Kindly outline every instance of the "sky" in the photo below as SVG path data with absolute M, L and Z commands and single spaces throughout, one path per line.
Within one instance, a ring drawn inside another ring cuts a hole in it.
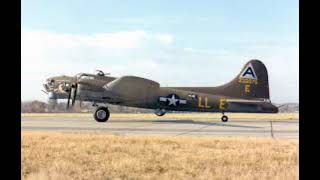
M 48 77 L 65 74 L 72 76 L 80 72 L 94 73 L 97 68 L 114 76 L 131 75 L 140 76 L 157 81 L 162 86 L 217 86 L 228 82 L 238 74 L 245 63 L 251 59 L 258 59 L 265 63 L 268 70 L 271 101 L 276 103 L 299 102 L 299 4 L 297 0 L 262 0 L 258 1 L 250 0 L 235 1 L 231 0 L 220 1 L 216 0 L 189 1 L 181 0 L 157 0 L 153 1 L 143 0 L 123 0 L 119 1 L 97 0 L 90 1 L 80 0 L 58 0 L 52 1 L 22 0 L 21 17 L 21 97 L 22 101 L 35 100 L 47 100 L 46 96 L 42 91 L 42 85 Z

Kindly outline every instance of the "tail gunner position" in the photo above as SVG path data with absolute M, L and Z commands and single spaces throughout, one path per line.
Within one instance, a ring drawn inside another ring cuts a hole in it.
M 106 75 L 101 71 L 95 74 L 80 73 L 74 77 L 62 76 L 49 78 L 44 86 L 49 95 L 49 99 L 68 99 L 67 107 L 69 107 L 70 101 L 72 106 L 76 100 L 92 102 L 97 108 L 94 113 L 95 120 L 99 122 L 106 122 L 109 118 L 110 114 L 106 103 L 134 107 L 155 109 L 155 114 L 162 117 L 168 111 L 210 112 L 217 112 L 222 113 L 221 121 L 226 122 L 228 118 L 224 113 L 230 112 L 239 113 L 278 113 L 278 108 L 272 104 L 270 100 L 268 76 L 267 70 L 264 64 L 258 60 L 252 60 L 245 64 L 245 65 L 237 76 L 228 83 L 215 87 L 161 87 L 160 84 L 152 80 L 134 76 L 111 77 Z

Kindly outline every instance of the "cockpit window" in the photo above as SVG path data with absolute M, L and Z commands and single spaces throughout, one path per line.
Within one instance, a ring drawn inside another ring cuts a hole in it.
M 83 75 L 79 78 L 82 79 L 87 79 L 91 80 L 95 78 L 92 76 Z

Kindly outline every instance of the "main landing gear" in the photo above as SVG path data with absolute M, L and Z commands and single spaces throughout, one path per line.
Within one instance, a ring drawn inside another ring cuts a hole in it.
M 224 111 L 222 114 L 223 116 L 221 118 L 222 123 L 223 122 L 227 122 L 228 120 L 228 116 L 224 115 Z
M 161 116 L 165 115 L 166 111 L 165 109 L 157 109 L 156 108 L 155 113 L 157 116 Z
M 94 119 L 98 122 L 106 122 L 109 118 L 110 114 L 108 108 L 106 107 L 100 106 L 99 108 L 98 106 L 94 113 Z

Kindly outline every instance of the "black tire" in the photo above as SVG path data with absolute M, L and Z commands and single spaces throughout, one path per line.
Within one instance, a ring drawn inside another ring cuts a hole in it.
M 166 111 L 162 109 L 160 110 L 156 110 L 155 114 L 158 116 L 162 116 L 166 114 Z
M 224 114 L 221 118 L 222 122 L 227 122 L 228 121 L 228 117 L 225 115 Z
M 158 116 L 164 116 L 166 114 L 164 113 L 159 113 L 161 114 L 157 113 L 154 113 Z
M 95 110 L 94 115 L 94 119 L 98 122 L 104 122 L 108 121 L 110 115 L 109 111 L 107 107 L 99 107 Z

